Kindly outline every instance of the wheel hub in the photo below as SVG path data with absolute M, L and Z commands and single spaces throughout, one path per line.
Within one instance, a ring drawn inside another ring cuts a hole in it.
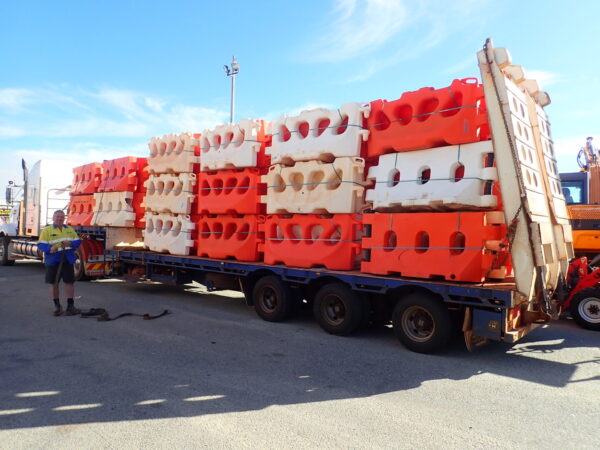
M 277 298 L 276 294 L 273 289 L 269 288 L 265 288 L 263 292 L 262 298 L 262 302 L 265 307 L 269 310 L 273 310 L 276 309 L 277 303 Z
M 346 314 L 346 310 L 342 301 L 336 296 L 329 295 L 323 303 L 324 307 L 324 317 L 327 321 L 333 325 L 336 325 L 343 322 L 345 318 Z
M 600 299 L 594 297 L 590 297 L 585 299 L 579 303 L 578 308 L 579 315 L 588 322 L 593 323 L 600 323 Z
M 420 342 L 425 342 L 431 338 L 435 331 L 435 323 L 431 314 L 425 309 L 419 306 L 412 306 L 405 311 L 402 317 L 402 325 L 403 331 L 415 341 Z

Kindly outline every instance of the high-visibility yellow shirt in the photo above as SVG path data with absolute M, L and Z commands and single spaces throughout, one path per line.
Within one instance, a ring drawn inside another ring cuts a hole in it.
M 81 241 L 78 235 L 72 227 L 65 225 L 60 229 L 56 226 L 52 224 L 45 227 L 41 232 L 38 243 L 38 248 L 44 252 L 45 256 L 44 260 L 46 266 L 51 266 L 58 265 L 61 259 L 63 251 L 67 261 L 71 264 L 75 263 L 76 257 L 73 251 L 80 245 Z M 56 247 L 58 251 L 54 253 L 50 253 L 51 247 Z M 63 249 L 61 243 L 67 243 L 67 247 Z

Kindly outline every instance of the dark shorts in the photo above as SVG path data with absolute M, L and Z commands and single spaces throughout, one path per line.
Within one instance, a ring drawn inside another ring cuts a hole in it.
M 60 275 L 59 276 L 62 281 L 67 284 L 71 284 L 74 283 L 74 268 L 73 264 L 63 263 Z M 55 282 L 59 266 L 58 264 L 54 266 L 46 266 L 45 282 L 49 284 L 54 284 Z

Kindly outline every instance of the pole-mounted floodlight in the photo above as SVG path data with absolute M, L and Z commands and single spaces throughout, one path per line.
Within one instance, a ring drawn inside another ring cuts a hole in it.
M 232 58 L 231 68 L 227 65 L 223 66 L 225 72 L 227 76 L 231 77 L 231 92 L 230 113 L 230 123 L 233 123 L 234 119 L 234 112 L 235 90 L 235 75 L 239 73 L 240 67 L 234 55 Z

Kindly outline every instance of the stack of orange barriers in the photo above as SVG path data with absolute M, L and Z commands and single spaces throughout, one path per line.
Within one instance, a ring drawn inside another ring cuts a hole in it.
M 100 184 L 103 172 L 103 168 L 101 163 L 89 163 L 73 169 L 73 180 L 70 192 L 70 202 L 68 208 L 67 220 L 69 225 L 84 226 L 90 226 L 93 214 L 94 202 L 93 195 L 97 190 Z
M 144 216 L 145 212 L 144 199 L 144 195 L 146 191 L 145 182 L 149 176 L 147 158 L 129 156 L 110 160 L 106 160 L 102 163 L 103 169 L 103 176 L 97 192 L 133 192 L 132 207 L 136 215 L 135 222 L 135 228 L 142 229 L 146 226 Z
M 403 211 L 386 210 L 364 215 L 365 234 L 362 240 L 362 246 L 365 257 L 361 264 L 361 271 L 375 274 L 469 282 L 481 282 L 487 279 L 503 279 L 513 272 L 506 240 L 507 231 L 504 219 L 498 181 L 490 183 L 481 194 L 497 195 L 499 205 L 492 211 L 483 209 L 479 212 L 418 212 L 406 207 Z M 432 148 L 490 140 L 490 132 L 482 86 L 475 78 L 455 80 L 446 88 L 439 89 L 427 88 L 405 93 L 395 101 L 377 100 L 372 102 L 368 124 L 370 133 L 367 146 L 369 164 L 378 165 L 380 155 L 396 152 L 421 152 Z
M 198 256 L 222 259 L 230 258 L 242 261 L 263 261 L 268 264 L 281 264 L 298 267 L 324 267 L 331 270 L 360 270 L 365 273 L 464 282 L 479 282 L 510 277 L 512 270 L 498 182 L 490 181 L 481 195 L 497 195 L 497 208 L 468 211 L 438 212 L 421 212 L 408 206 L 401 210 L 360 211 L 350 214 L 266 214 L 264 174 L 268 172 L 270 162 L 265 150 L 271 144 L 273 136 L 265 133 L 264 125 L 257 137 L 260 147 L 255 167 L 241 167 L 197 172 L 198 187 L 192 220 L 196 223 L 193 252 Z M 398 152 L 418 152 L 449 145 L 459 145 L 489 140 L 490 132 L 482 85 L 472 78 L 454 80 L 448 87 L 437 89 L 428 87 L 405 93 L 394 101 L 376 100 L 371 102 L 368 119 L 357 126 L 362 130 L 367 129 L 369 134 L 360 156 L 366 158 L 366 167 L 380 164 L 379 157 L 384 154 Z M 105 175 L 99 190 L 133 189 L 136 183 L 130 179 L 136 164 L 129 158 L 112 161 L 113 168 L 104 167 Z M 307 139 L 311 134 L 305 125 L 295 131 L 284 127 L 278 132 L 299 133 Z M 207 149 L 200 148 L 200 159 Z
M 94 194 L 106 192 L 133 192 L 132 207 L 136 214 L 135 228 L 144 228 L 144 198 L 145 188 L 144 184 L 148 177 L 147 158 L 125 157 L 112 160 L 106 160 L 102 163 L 95 162 L 77 167 L 73 169 L 74 176 L 70 194 L 71 198 L 69 206 L 68 224 L 79 226 L 90 226 L 92 219 L 95 205 Z
M 196 211 L 199 215 L 196 224 L 196 255 L 204 257 L 253 262 L 263 260 L 260 247 L 264 241 L 264 233 L 262 227 L 265 220 L 265 205 L 262 201 L 262 197 L 266 192 L 266 187 L 261 178 L 268 168 L 271 159 L 265 153 L 265 149 L 270 142 L 271 137 L 266 135 L 264 121 L 262 121 L 256 139 L 260 146 L 257 156 L 255 167 L 201 171 L 199 175 L 199 182 Z M 201 158 L 206 149 L 201 148 Z

